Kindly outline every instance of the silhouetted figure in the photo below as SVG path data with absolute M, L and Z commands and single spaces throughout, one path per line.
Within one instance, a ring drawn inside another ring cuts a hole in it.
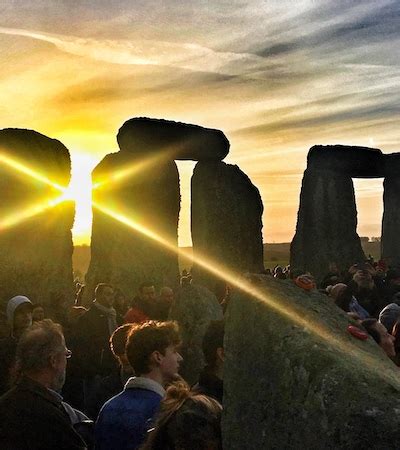
M 4 338 L 0 339 L 0 395 L 6 392 L 12 385 L 15 378 L 16 362 L 15 360 L 17 344 L 22 334 L 32 323 L 32 312 L 33 306 L 31 302 L 27 297 L 18 295 L 9 300 L 7 304 L 6 311 L 7 320 L 10 332 L 9 336 Z
M 223 394 L 223 377 L 224 355 L 223 340 L 224 342 L 224 320 L 220 321 L 215 321 L 211 322 L 203 338 L 202 347 L 206 365 L 200 374 L 199 381 L 192 389 L 194 392 L 212 397 L 222 404 Z
M 119 316 L 124 317 L 128 310 L 128 299 L 120 288 L 116 288 L 114 291 L 114 305 L 113 303 L 114 308 Z
M 148 320 L 157 318 L 156 315 L 157 298 L 154 283 L 150 281 L 147 281 L 142 283 L 139 287 L 138 296 L 134 300 L 133 304 L 124 317 L 124 321 L 127 323 L 142 323 Z
M 82 376 L 84 380 L 84 393 L 85 411 L 88 411 L 89 405 L 93 402 L 98 386 L 102 379 L 107 376 L 114 370 L 117 365 L 114 357 L 110 349 L 109 342 L 110 337 L 121 321 L 113 307 L 114 297 L 114 291 L 111 285 L 100 283 L 95 290 L 95 299 L 88 311 L 86 312 L 78 319 L 75 332 L 76 338 L 76 346 L 73 350 L 77 355 L 77 359 Z
M 18 344 L 17 359 L 21 377 L 17 385 L 6 394 L 0 398 L 0 449 L 30 449 L 35 450 L 50 449 L 69 450 L 87 449 L 86 445 L 77 432 L 73 430 L 72 421 L 69 412 L 74 416 L 78 414 L 63 404 L 62 398 L 57 392 L 61 389 L 65 379 L 65 372 L 67 360 L 71 353 L 66 347 L 61 327 L 50 320 L 46 320 L 36 323 L 22 336 Z
M 118 363 L 118 367 L 108 376 L 102 379 L 96 392 L 96 395 L 93 399 L 93 403 L 88 406 L 88 413 L 92 418 L 97 418 L 99 412 L 105 402 L 122 391 L 126 383 L 130 377 L 134 376 L 134 372 L 126 356 L 126 346 L 128 335 L 132 328 L 132 324 L 124 324 L 115 330 L 110 339 L 110 347 L 112 352 Z
M 33 305 L 32 316 L 32 321 L 35 322 L 45 319 L 45 310 L 43 305 L 39 303 L 37 303 Z

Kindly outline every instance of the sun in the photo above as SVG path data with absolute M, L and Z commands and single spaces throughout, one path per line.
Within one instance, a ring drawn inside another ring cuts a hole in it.
M 64 192 L 63 197 L 64 200 L 71 200 L 75 201 L 75 207 L 76 211 L 75 216 L 74 225 L 72 230 L 74 245 L 90 244 L 91 229 L 92 221 L 92 186 L 91 173 L 94 168 L 99 162 L 99 158 L 96 158 L 92 155 L 85 153 L 71 153 L 71 164 L 72 164 L 70 184 Z

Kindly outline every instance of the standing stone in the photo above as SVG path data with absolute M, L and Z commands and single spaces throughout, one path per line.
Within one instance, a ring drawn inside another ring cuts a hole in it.
M 357 223 L 357 215 L 354 192 L 353 182 L 350 177 L 328 171 L 313 171 L 307 168 L 303 178 L 301 191 L 296 233 L 291 245 L 291 268 L 295 270 L 310 271 L 318 282 L 329 272 L 330 263 L 336 263 L 339 270 L 346 270 L 353 264 L 365 259 L 360 240 L 356 231 Z
M 383 200 L 384 204 L 384 209 L 382 225 L 382 256 L 391 266 L 400 267 L 400 153 L 393 153 L 395 154 L 385 155 L 385 169 L 384 192 Z
M 49 202 L 62 196 L 62 191 L 40 180 L 9 166 L 5 162 L 0 160 L 0 188 L 2 200 L 0 206 L 0 294 L 3 303 L 16 294 L 27 295 L 32 301 L 42 303 L 51 308 L 57 308 L 59 303 L 73 302 L 73 294 L 72 255 L 73 249 L 71 229 L 73 225 L 75 209 L 73 201 L 55 202 L 53 207 Z M 71 162 L 68 150 L 62 143 L 31 130 L 19 129 L 2 129 L 0 133 L 0 154 L 32 170 L 62 187 L 67 187 L 70 180 Z M 41 213 L 29 215 L 29 211 L 34 212 L 34 207 L 43 206 Z
M 117 153 L 107 155 L 94 170 L 92 176 L 94 186 L 93 197 L 94 203 L 109 209 L 136 224 L 144 231 L 148 230 L 168 241 L 173 247 L 177 248 L 177 228 L 180 205 L 179 176 L 175 161 L 159 161 L 149 165 L 143 165 L 141 160 L 124 149 Z M 109 216 L 94 206 L 91 248 L 91 261 L 86 279 L 88 287 L 85 297 L 85 304 L 93 299 L 93 290 L 98 282 L 107 282 L 120 289 L 130 298 L 134 296 L 140 283 L 146 280 L 152 280 L 158 288 L 163 285 L 175 286 L 179 279 L 178 259 L 177 254 L 139 231 Z
M 259 277 L 257 289 L 265 301 L 237 292 L 233 296 L 225 317 L 224 366 L 224 407 L 222 428 L 224 448 L 232 450 L 275 449 L 357 449 L 364 448 L 388 450 L 400 449 L 400 381 L 397 368 L 372 339 L 361 341 L 351 336 L 347 329 L 351 319 L 325 296 L 318 293 L 306 293 L 290 282 Z M 272 301 L 283 313 L 269 306 Z
M 207 289 L 201 286 L 192 284 L 184 287 L 179 292 L 178 298 L 170 314 L 170 318 L 178 322 L 183 343 L 182 348 L 183 361 L 180 368 L 180 375 L 191 385 L 195 384 L 198 380 L 199 375 L 205 364 L 202 349 L 202 342 L 206 331 L 211 321 L 223 319 L 222 309 L 215 296 Z
M 360 240 L 356 232 L 357 224 L 357 215 L 352 177 L 363 178 L 369 178 L 382 177 L 384 173 L 384 159 L 380 150 L 362 147 L 338 146 L 315 146 L 310 149 L 308 156 L 308 164 L 303 178 L 296 231 L 291 247 L 291 268 L 303 271 L 310 271 L 319 282 L 329 271 L 330 263 L 336 263 L 339 270 L 346 270 L 353 264 L 365 259 Z
M 199 162 L 194 169 L 191 186 L 191 224 L 194 258 L 206 257 L 207 261 L 212 261 L 225 268 L 238 273 L 249 272 L 259 273 L 264 270 L 263 261 L 262 222 L 263 204 L 258 190 L 246 175 L 235 165 L 230 165 L 223 162 Z M 201 283 L 213 289 L 216 280 L 198 265 L 194 264 L 192 273 L 197 283 Z

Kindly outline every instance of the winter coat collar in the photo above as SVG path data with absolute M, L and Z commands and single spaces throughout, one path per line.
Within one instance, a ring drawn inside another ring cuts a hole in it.
M 125 391 L 127 389 L 136 388 L 149 390 L 154 392 L 163 397 L 165 396 L 165 389 L 157 382 L 149 378 L 141 377 L 130 377 L 124 387 Z

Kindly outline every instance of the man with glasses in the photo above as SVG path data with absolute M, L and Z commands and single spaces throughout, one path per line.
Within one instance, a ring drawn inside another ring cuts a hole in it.
M 71 352 L 66 347 L 61 327 L 47 319 L 32 325 L 20 338 L 17 348 L 17 369 L 21 375 L 17 384 L 0 398 L 0 449 L 86 449 L 86 444 L 73 428 L 68 405 L 63 404 L 62 397 L 58 394 L 64 384 L 67 359 L 71 356 Z

